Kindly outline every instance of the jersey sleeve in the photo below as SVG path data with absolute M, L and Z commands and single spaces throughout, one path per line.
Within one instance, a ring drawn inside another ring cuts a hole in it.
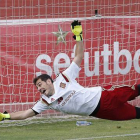
M 61 73 L 63 74 L 70 80 L 75 80 L 79 75 L 79 71 L 82 69 L 74 62 L 72 62 L 70 66 L 64 71 Z
M 35 112 L 37 113 L 35 114 L 39 114 L 44 111 L 48 109 L 49 109 L 51 108 L 47 105 L 41 100 L 37 101 L 33 107 L 31 109 Z

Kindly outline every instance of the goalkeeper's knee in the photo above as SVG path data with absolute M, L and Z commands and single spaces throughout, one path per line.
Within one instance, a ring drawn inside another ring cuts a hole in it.
M 77 41 L 82 41 L 83 40 L 82 27 L 81 22 L 78 22 L 78 20 L 74 21 L 71 23 L 71 29 L 74 35 L 73 38 Z
M 11 119 L 10 118 L 10 114 L 8 113 L 0 113 L 0 121 L 7 120 Z

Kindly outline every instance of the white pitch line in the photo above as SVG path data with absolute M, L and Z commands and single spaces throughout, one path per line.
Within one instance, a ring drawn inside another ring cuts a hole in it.
M 118 135 L 106 136 L 92 137 L 87 138 L 83 138 L 69 139 L 66 140 L 89 140 L 98 139 L 105 138 L 109 138 L 122 137 L 135 136 L 136 136 L 140 135 L 140 133 L 136 133 L 134 134 L 128 134 Z

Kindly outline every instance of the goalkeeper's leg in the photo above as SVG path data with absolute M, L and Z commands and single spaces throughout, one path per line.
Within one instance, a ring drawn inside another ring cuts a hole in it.
M 140 108 L 137 108 L 127 103 L 121 103 L 120 106 L 119 106 L 115 108 L 115 107 L 111 109 L 106 109 L 105 111 L 102 107 L 97 114 L 95 116 L 99 118 L 111 120 L 121 121 L 124 120 L 139 119 L 140 117 Z
M 127 85 L 118 85 L 112 86 L 113 85 L 109 86 L 108 86 L 103 89 L 106 90 L 110 93 L 110 94 L 114 96 L 122 102 L 124 103 L 128 101 L 134 100 L 135 98 L 136 97 L 140 95 L 140 85 L 135 85 L 131 86 Z
M 99 105 L 98 111 L 93 115 L 92 113 L 91 116 L 94 116 L 98 118 L 113 120 L 128 120 L 133 119 L 140 118 L 140 108 L 138 108 L 127 103 L 127 100 L 126 102 L 122 102 L 117 94 L 117 93 L 120 94 L 117 92 L 112 91 L 114 90 L 104 90 L 106 91 L 102 91 L 102 93 Z M 136 89 L 132 95 L 135 94 L 133 95 L 138 95 L 137 88 Z

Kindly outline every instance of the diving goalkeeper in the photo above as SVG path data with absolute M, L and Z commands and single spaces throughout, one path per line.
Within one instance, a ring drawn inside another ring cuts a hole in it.
M 8 119 L 15 120 L 20 120 L 28 118 L 36 115 L 48 109 L 54 109 L 65 113 L 72 114 L 89 116 L 93 116 L 99 118 L 111 120 L 125 120 L 136 119 L 140 118 L 140 108 L 130 105 L 127 101 L 133 100 L 136 97 L 140 95 L 140 85 L 136 85 L 130 86 L 124 85 L 120 86 L 116 85 L 112 85 L 104 87 L 98 86 L 97 87 L 85 88 L 76 82 L 78 81 L 74 80 L 77 78 L 81 69 L 80 66 L 84 56 L 84 50 L 83 41 L 82 26 L 79 21 L 75 21 L 71 23 L 71 29 L 74 35 L 73 37 L 76 41 L 76 45 L 75 56 L 72 63 L 68 68 L 58 75 L 58 77 L 54 81 L 48 74 L 43 74 L 35 78 L 33 81 L 34 84 L 42 95 L 40 100 L 38 100 L 34 106 L 28 110 L 11 113 L 3 114 L 5 113 L 0 113 L 0 121 Z

